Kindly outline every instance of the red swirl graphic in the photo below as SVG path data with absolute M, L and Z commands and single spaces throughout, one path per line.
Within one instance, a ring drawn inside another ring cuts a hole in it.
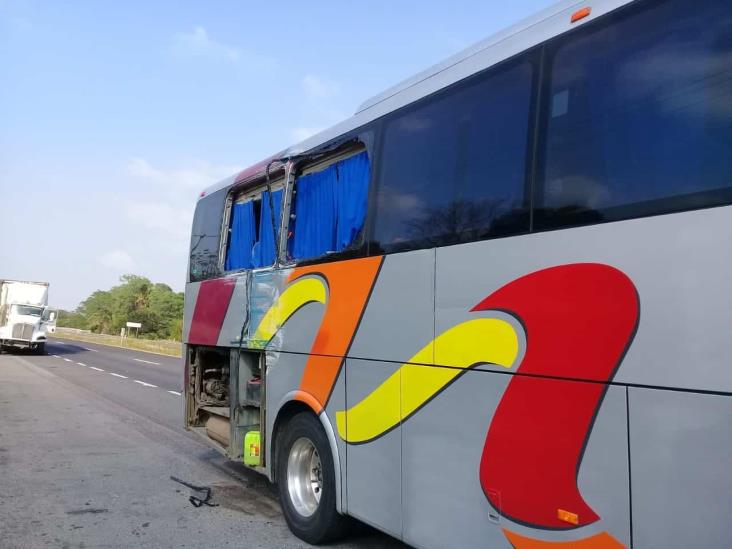
M 577 475 L 587 440 L 606 389 L 634 336 L 639 316 L 639 302 L 634 284 L 624 273 L 610 266 L 598 264 L 574 264 L 550 268 L 527 275 L 504 286 L 474 307 L 473 311 L 502 310 L 516 316 L 525 328 L 527 343 L 526 354 L 506 390 L 494 415 L 487 434 L 479 470 L 481 485 L 489 500 L 502 515 L 514 521 L 542 529 L 570 529 L 596 522 L 600 517 L 584 500 L 577 487 Z M 568 510 L 575 517 L 574 524 L 559 519 L 558 509 Z

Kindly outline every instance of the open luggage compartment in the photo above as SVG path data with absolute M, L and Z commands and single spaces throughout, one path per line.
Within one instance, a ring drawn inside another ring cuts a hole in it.
M 264 465 L 264 436 L 263 427 L 265 423 L 263 402 L 264 396 L 264 357 L 262 353 L 200 346 L 189 346 L 187 353 L 186 427 L 205 439 L 208 443 L 231 459 L 243 461 L 248 465 L 255 467 Z

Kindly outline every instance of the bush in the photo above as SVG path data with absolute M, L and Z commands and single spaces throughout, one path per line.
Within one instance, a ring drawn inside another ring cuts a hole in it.
M 106 291 L 97 290 L 77 307 L 73 312 L 59 311 L 58 326 L 91 330 L 96 333 L 118 335 L 127 322 L 138 322 L 142 324 L 139 335 L 149 339 L 161 339 L 170 338 L 180 342 L 182 335 L 184 293 L 174 292 L 168 285 L 159 283 L 154 284 L 147 278 L 134 275 L 125 275 L 120 278 L 123 283 Z

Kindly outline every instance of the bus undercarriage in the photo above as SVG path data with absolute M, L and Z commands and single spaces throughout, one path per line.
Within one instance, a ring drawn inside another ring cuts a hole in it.
M 188 346 L 187 353 L 186 422 L 188 428 L 202 437 L 215 448 L 231 459 L 242 461 L 253 468 L 260 468 L 264 463 L 264 439 L 265 409 L 263 405 L 264 393 L 264 353 L 243 350 L 200 346 Z

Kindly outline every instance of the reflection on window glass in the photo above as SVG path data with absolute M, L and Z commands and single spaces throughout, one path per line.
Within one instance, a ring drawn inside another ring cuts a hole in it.
M 386 123 L 374 237 L 375 243 L 385 252 L 441 245 L 527 231 L 529 218 L 525 203 L 526 160 L 531 92 L 532 67 L 527 61 L 500 68 L 470 84 L 444 94 L 402 114 Z
M 199 200 L 195 211 L 191 238 L 190 253 L 189 276 L 191 282 L 214 278 L 221 275 L 221 270 L 219 266 L 219 250 L 224 206 L 226 195 L 226 190 L 222 189 Z
M 14 305 L 12 309 L 14 314 L 18 315 L 29 316 L 40 317 L 44 309 L 37 307 L 25 305 Z
M 704 0 L 692 3 L 680 0 L 649 2 L 560 40 L 553 53 L 543 180 L 537 204 L 536 224 L 538 228 L 625 218 L 718 204 L 732 199 L 732 155 L 728 149 L 732 139 L 732 11 L 727 0 Z

